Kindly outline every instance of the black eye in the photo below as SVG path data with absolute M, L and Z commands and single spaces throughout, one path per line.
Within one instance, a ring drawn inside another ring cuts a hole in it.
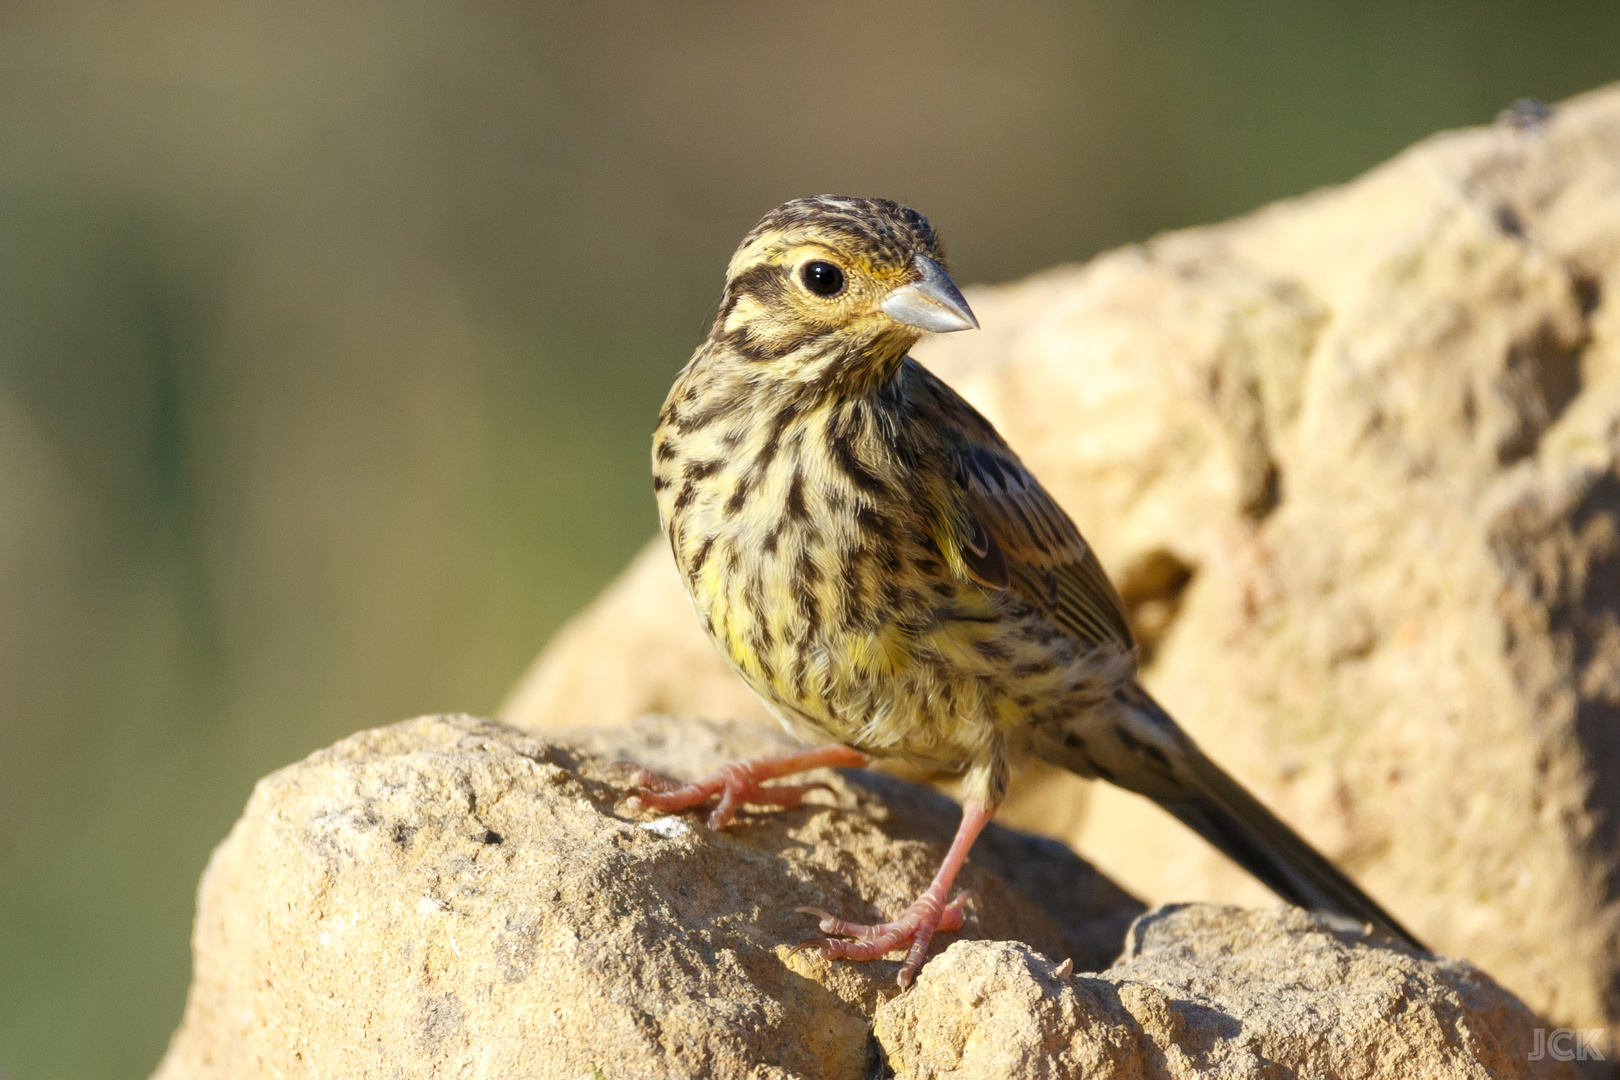
M 844 288 L 845 276 L 842 270 L 832 263 L 818 260 L 810 262 L 804 266 L 801 272 L 802 280 L 807 288 L 818 295 L 828 297 L 834 296 Z

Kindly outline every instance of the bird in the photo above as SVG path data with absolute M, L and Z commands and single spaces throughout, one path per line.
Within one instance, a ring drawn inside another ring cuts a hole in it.
M 950 890 L 975 840 L 1006 795 L 1013 768 L 1033 758 L 1146 795 L 1291 903 L 1426 949 L 1396 919 L 1207 756 L 1139 682 L 1139 653 L 1121 596 L 1073 522 L 986 418 L 908 353 L 925 334 L 977 330 L 978 320 L 950 276 L 943 243 L 923 214 L 891 200 L 824 195 L 787 201 L 762 217 L 731 257 L 716 318 L 666 396 L 652 439 L 652 471 L 662 530 L 702 628 L 771 714 L 812 747 L 792 754 L 730 763 L 704 779 L 683 784 L 639 769 L 632 805 L 673 814 L 718 800 L 707 823 L 724 829 L 743 805 L 794 807 L 815 784 L 773 783 L 817 767 L 858 767 L 880 758 L 961 774 L 962 817 L 931 885 L 894 920 L 868 926 L 810 907 L 822 936 L 801 944 L 827 959 L 870 960 L 905 950 L 897 981 L 908 987 L 926 959 L 933 934 L 963 925 L 965 897 Z

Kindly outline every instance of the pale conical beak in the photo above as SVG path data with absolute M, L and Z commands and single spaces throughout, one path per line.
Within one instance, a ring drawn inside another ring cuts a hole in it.
M 929 258 L 919 255 L 913 259 L 919 280 L 894 289 L 879 307 L 899 322 L 931 332 L 948 332 L 978 328 L 978 321 L 959 290 L 940 266 Z

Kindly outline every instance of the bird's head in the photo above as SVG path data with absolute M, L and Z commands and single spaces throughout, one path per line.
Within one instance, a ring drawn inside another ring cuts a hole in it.
M 978 327 L 977 320 L 945 269 L 944 249 L 926 217 L 890 200 L 819 196 L 790 201 L 769 212 L 744 240 L 729 264 L 724 295 L 710 341 L 755 370 L 756 375 L 817 388 L 851 390 L 888 379 L 924 331 L 945 332 Z

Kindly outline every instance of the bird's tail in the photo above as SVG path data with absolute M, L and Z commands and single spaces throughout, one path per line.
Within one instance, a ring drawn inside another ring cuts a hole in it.
M 1144 750 L 1145 736 L 1159 735 L 1146 744 L 1147 769 L 1115 768 L 1110 778 L 1119 785 L 1148 796 L 1286 900 L 1298 906 L 1370 925 L 1425 952 L 1427 948 L 1356 884 L 1205 755 L 1148 693 L 1134 684 L 1116 698 L 1127 710 L 1127 726 L 1135 731 L 1123 737 L 1128 749 Z

